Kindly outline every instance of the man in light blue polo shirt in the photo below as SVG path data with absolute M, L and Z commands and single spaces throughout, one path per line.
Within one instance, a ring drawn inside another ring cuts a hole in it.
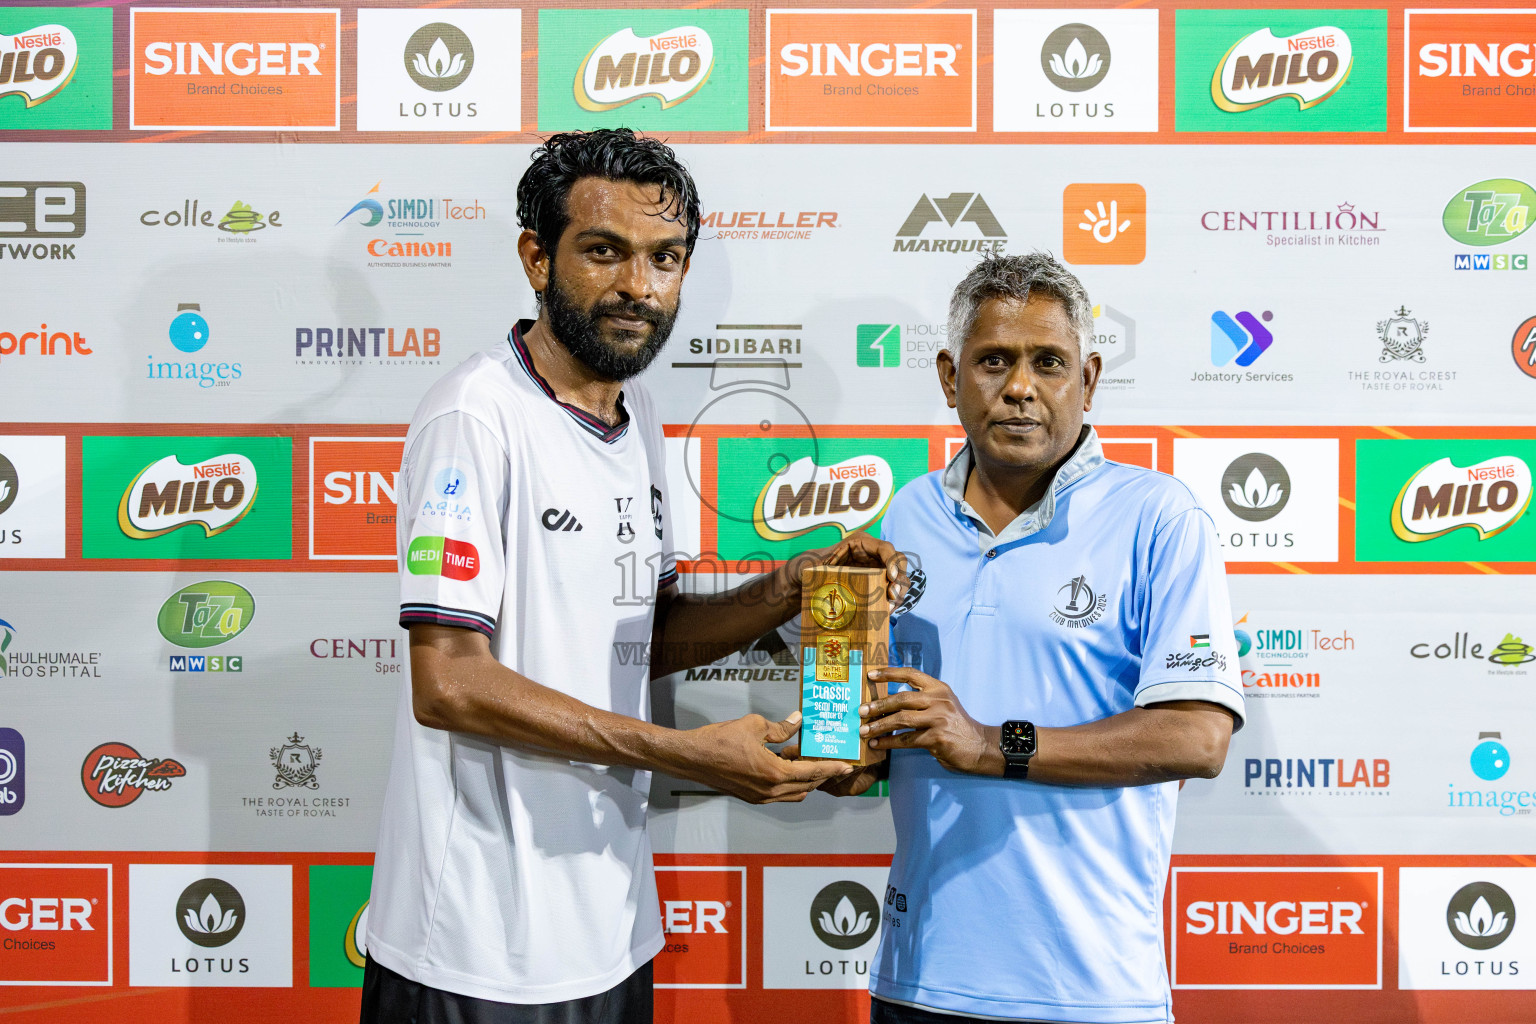
M 1160 923 L 1180 779 L 1216 776 L 1244 710 L 1223 564 L 1213 523 L 1187 488 L 1171 476 L 1106 461 L 1094 430 L 1082 424 L 1101 371 L 1088 296 L 1074 275 L 1047 254 L 987 258 L 959 284 L 950 305 L 949 350 L 938 357 L 940 383 L 969 440 L 948 467 L 912 482 L 895 495 L 881 533 L 926 574 L 926 593 L 894 626 L 893 643 L 907 663 L 882 673 L 895 693 L 861 708 L 872 745 L 890 750 L 891 801 L 897 840 L 871 983 L 873 1024 L 950 1024 L 965 1019 L 1146 1024 L 1173 1020 Z M 878 768 L 827 786 L 845 794 L 869 786 Z

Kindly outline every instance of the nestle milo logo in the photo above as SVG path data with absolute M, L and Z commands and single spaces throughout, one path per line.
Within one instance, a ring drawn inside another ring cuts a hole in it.
M 1468 467 L 1457 467 L 1450 458 L 1441 458 L 1417 471 L 1403 486 L 1392 509 L 1392 530 L 1400 540 L 1415 542 L 1431 540 L 1465 526 L 1476 531 L 1479 541 L 1493 536 L 1513 526 L 1524 514 L 1531 500 L 1532 474 L 1524 460 L 1511 455 L 1492 458 Z
M 823 526 L 835 525 L 845 534 L 864 528 L 882 516 L 894 492 L 894 474 L 890 465 L 878 456 L 862 455 L 828 466 L 817 465 L 812 457 L 803 457 L 787 464 L 764 484 L 756 502 L 754 526 L 759 535 L 768 540 L 787 540 Z
M 182 648 L 199 649 L 217 646 L 235 638 L 249 626 L 254 616 L 255 604 L 253 596 L 242 586 L 229 581 L 209 580 L 187 586 L 168 597 L 160 609 L 157 620 L 158 631 L 169 642 Z
M 1522 234 L 1530 227 L 1532 206 L 1536 204 L 1536 190 L 1524 182 L 1512 179 L 1488 179 L 1459 190 L 1448 203 L 1442 215 L 1443 228 L 1456 241 L 1473 246 L 1492 246 L 1511 240 Z
M 610 110 L 647 96 L 656 98 L 664 110 L 676 105 L 694 95 L 707 81 L 714 64 L 714 44 L 709 34 L 697 26 L 683 26 L 649 37 L 640 37 L 629 26 L 613 33 L 597 44 L 581 63 L 574 80 L 574 95 L 577 103 L 588 112 Z
M 148 465 L 135 476 L 123 493 L 118 510 L 118 521 L 123 534 L 138 539 L 152 538 L 187 525 L 200 525 L 207 536 L 217 535 L 236 525 L 251 509 L 257 493 L 257 474 L 253 460 L 243 454 L 233 453 L 186 465 L 175 455 L 166 456 Z

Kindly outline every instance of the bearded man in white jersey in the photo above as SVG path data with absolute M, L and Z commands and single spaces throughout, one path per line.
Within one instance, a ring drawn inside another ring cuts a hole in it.
M 799 569 L 817 563 L 885 566 L 894 598 L 906 581 L 892 545 L 858 534 L 708 601 L 678 590 L 660 421 L 647 392 L 631 379 L 657 356 L 670 334 L 701 219 L 695 183 L 668 147 L 622 129 L 555 135 L 538 149 L 518 188 L 520 263 L 540 302 L 538 319 L 518 322 L 504 343 L 470 358 L 430 389 L 409 427 L 400 481 L 401 624 L 410 630 L 411 678 L 402 695 L 370 904 L 362 1011 L 363 1024 L 598 1024 L 651 1021 L 651 960 L 664 945 L 645 819 L 651 771 L 659 769 L 753 802 L 794 801 L 849 770 L 839 763 L 791 761 L 768 748 L 793 736 L 800 714 L 775 723 L 756 715 L 686 731 L 650 723 L 649 679 L 708 662 L 755 641 L 799 611 Z M 631 655 L 649 642 L 649 667 Z

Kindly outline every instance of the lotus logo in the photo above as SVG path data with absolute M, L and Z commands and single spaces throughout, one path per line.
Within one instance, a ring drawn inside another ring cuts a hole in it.
M 147 466 L 127 485 L 119 505 L 118 520 L 122 533 L 136 539 L 153 538 L 188 525 L 200 525 L 207 537 L 220 534 L 235 526 L 253 507 L 257 492 L 257 477 L 254 463 L 246 455 L 231 453 L 189 465 L 182 463 L 176 455 L 167 456 Z
M 1338 91 L 1347 79 L 1352 66 L 1352 44 L 1347 34 L 1337 27 L 1323 26 L 1288 37 L 1276 37 L 1267 26 L 1242 38 L 1229 49 L 1215 68 L 1211 83 L 1211 96 L 1217 107 L 1229 112 L 1244 112 L 1286 97 L 1294 98 L 1302 110 L 1318 105 Z
M 19 492 L 19 475 L 13 463 L 0 453 L 0 514 L 6 512 L 14 502 Z
M 69 84 L 78 68 L 78 44 L 70 28 L 55 24 L 47 24 L 12 36 L 0 34 L 0 97 L 22 96 L 27 107 L 34 107 L 54 97 Z
M 1291 484 L 1286 468 L 1273 457 L 1260 453 L 1249 453 L 1233 461 L 1224 472 L 1221 483 L 1222 498 L 1228 510 L 1246 522 L 1264 522 L 1277 515 L 1284 509 L 1290 498 Z
M 1084 92 L 1099 84 L 1107 73 L 1110 65 L 1110 49 L 1104 36 L 1091 26 L 1079 22 L 1060 26 L 1046 38 L 1041 51 L 1041 66 L 1048 79 L 1059 88 L 1071 92 Z
M 1453 895 L 1447 906 L 1447 925 L 1453 937 L 1462 945 L 1475 950 L 1487 950 L 1502 944 L 1512 932 L 1516 916 L 1513 900 L 1504 889 L 1492 883 L 1479 881 L 1464 886 Z
M 1458 467 L 1447 456 L 1417 471 L 1401 488 L 1391 512 L 1392 530 L 1399 539 L 1410 542 L 1425 542 L 1463 527 L 1474 529 L 1481 541 L 1510 528 L 1523 516 L 1530 502 L 1532 479 L 1528 465 L 1516 456 L 1497 456 L 1468 467 Z
M 860 884 L 850 881 L 837 881 L 823 888 L 812 901 L 810 909 L 811 924 L 818 938 L 827 945 L 840 950 L 850 950 L 864 945 L 873 937 L 879 922 L 879 903 L 871 892 Z
M 595 112 L 614 109 L 645 97 L 655 97 L 663 110 L 675 106 L 694 96 L 706 83 L 713 68 L 713 41 L 706 31 L 695 26 L 684 26 L 650 37 L 638 37 L 632 28 L 625 28 L 603 39 L 586 55 L 577 71 L 573 84 L 574 98 L 583 109 Z
M 464 82 L 472 70 L 474 62 L 473 48 L 468 36 L 456 27 L 446 23 L 431 23 L 417 30 L 407 42 L 404 54 L 405 67 L 408 74 L 417 85 L 434 92 L 450 91 Z
M 845 536 L 869 525 L 882 516 L 894 492 L 894 473 L 885 459 L 870 455 L 855 457 L 830 466 L 819 466 L 812 457 L 803 457 L 787 465 L 770 477 L 761 490 L 754 507 L 754 525 L 761 538 L 776 541 L 790 539 L 824 526 L 837 526 Z
M 179 897 L 176 907 L 177 924 L 184 936 L 197 945 L 210 948 L 226 945 L 239 935 L 245 923 L 246 909 L 242 896 L 232 885 L 218 878 L 204 878 L 188 886 Z

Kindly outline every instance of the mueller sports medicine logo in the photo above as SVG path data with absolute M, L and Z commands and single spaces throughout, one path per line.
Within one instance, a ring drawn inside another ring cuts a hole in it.
M 957 192 L 944 197 L 930 198 L 928 194 L 921 195 L 897 231 L 893 247 L 894 252 L 1003 252 L 1007 239 L 1006 233 L 984 198 L 979 193 Z M 928 227 L 938 224 L 957 230 L 953 233 L 962 237 L 944 237 L 943 226 L 927 238 Z M 962 223 L 974 226 L 970 231 L 961 231 L 956 227 Z
M 888 462 L 876 455 L 855 457 L 833 465 L 821 466 L 811 456 L 797 459 L 769 478 L 758 495 L 754 527 L 764 539 L 775 541 L 789 540 L 823 526 L 834 525 L 845 535 L 863 528 L 882 516 L 894 493 L 894 474 Z
M 597 43 L 578 67 L 573 87 L 576 102 L 582 109 L 594 112 L 612 110 L 645 97 L 655 97 L 664 111 L 691 98 L 707 83 L 715 62 L 714 44 L 707 30 L 689 24 L 655 35 L 643 37 L 627 26 Z
M 13 96 L 21 98 L 27 108 L 34 107 L 54 97 L 70 84 L 79 65 L 79 47 L 75 35 L 68 27 L 58 24 L 44 24 L 30 30 L 10 35 L 0 32 L 0 100 Z
M 166 456 L 144 468 L 125 488 L 118 510 L 118 524 L 123 533 L 135 539 L 153 538 L 185 526 L 199 525 L 209 538 L 230 529 L 250 512 L 259 491 L 255 463 L 245 455 L 233 453 L 186 465 L 175 455 Z
M 1405 76 L 1404 131 L 1457 131 L 1528 132 L 1536 130 L 1536 71 L 1536 10 L 1451 10 L 1406 10 L 1404 24 L 1404 47 L 1408 71 Z
M 83 183 L 67 181 L 0 181 L 0 262 L 71 260 L 76 259 L 75 244 L 58 240 L 83 237 L 86 229 L 86 189 Z M 23 242 L 6 242 L 7 238 L 28 240 Z
M 0 979 L 0 985 L 29 985 L 110 986 L 112 982 L 112 868 L 108 865 L 36 863 L 0 864 Z
M 1278 37 L 1267 27 L 1251 33 L 1234 43 L 1218 64 L 1211 78 L 1211 99 L 1226 112 L 1243 112 L 1289 96 L 1304 110 L 1324 102 L 1345 84 L 1353 63 L 1352 43 L 1346 31 L 1332 26 L 1323 26 L 1291 36 Z
M 173 781 L 186 775 L 186 768 L 177 760 L 166 758 L 145 758 L 131 746 L 117 742 L 109 742 L 97 746 L 87 754 L 81 769 L 82 784 L 86 793 L 94 802 L 109 808 L 118 808 L 133 803 L 145 792 L 166 792 L 172 788 Z
M 1512 527 L 1525 513 L 1531 500 L 1532 475 L 1526 461 L 1514 456 L 1498 456 L 1467 467 L 1458 466 L 1447 456 L 1420 469 L 1404 484 L 1391 512 L 1393 533 L 1401 540 L 1411 542 L 1429 541 L 1466 526 L 1482 541 Z
M 339 11 L 322 9 L 211 9 L 133 8 L 130 12 L 130 127 L 135 129 L 258 130 L 262 129 L 339 130 Z

